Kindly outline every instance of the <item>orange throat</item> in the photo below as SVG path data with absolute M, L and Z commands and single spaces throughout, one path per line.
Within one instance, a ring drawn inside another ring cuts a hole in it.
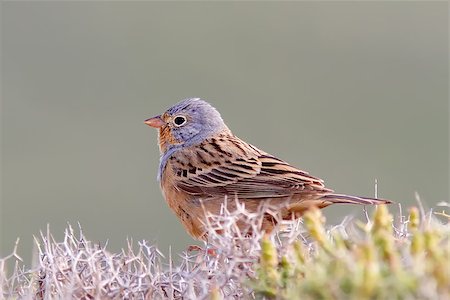
M 173 135 L 169 126 L 164 126 L 160 128 L 159 127 L 159 132 L 158 141 L 161 154 L 162 153 L 166 152 L 167 148 L 171 145 L 179 144 L 179 141 L 175 139 Z

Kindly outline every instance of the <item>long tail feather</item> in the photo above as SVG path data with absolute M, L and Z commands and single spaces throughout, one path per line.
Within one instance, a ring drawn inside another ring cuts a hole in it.
M 329 194 L 319 198 L 321 199 L 332 202 L 333 203 L 344 203 L 353 204 L 368 205 L 372 205 L 389 204 L 393 203 L 391 200 L 375 198 L 365 197 L 353 196 L 341 194 Z

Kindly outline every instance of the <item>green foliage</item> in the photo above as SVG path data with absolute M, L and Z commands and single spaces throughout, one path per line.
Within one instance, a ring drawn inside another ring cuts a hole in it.
M 388 211 L 387 206 L 378 206 L 371 223 L 359 224 L 358 234 L 351 237 L 344 231 L 327 231 L 324 226 L 324 218 L 319 210 L 312 210 L 305 214 L 304 221 L 310 240 L 306 242 L 298 240 L 289 245 L 284 252 L 278 251 L 273 243 L 266 238 L 261 241 L 262 250 L 256 278 L 250 282 L 258 298 L 295 299 L 450 299 L 450 237 L 449 216 L 443 214 L 446 224 L 440 223 L 430 214 L 421 221 L 418 209 L 414 207 L 410 209 L 408 218 L 400 222 L 396 228 L 392 215 Z M 277 261 L 280 256 L 281 262 Z

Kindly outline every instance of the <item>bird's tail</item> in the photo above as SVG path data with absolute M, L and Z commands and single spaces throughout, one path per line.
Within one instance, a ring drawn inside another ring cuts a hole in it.
M 332 202 L 329 204 L 340 203 L 354 204 L 365 205 L 372 205 L 389 204 L 393 203 L 391 200 L 376 198 L 367 197 L 353 196 L 341 194 L 328 194 L 321 197 L 320 200 L 324 200 L 328 202 Z

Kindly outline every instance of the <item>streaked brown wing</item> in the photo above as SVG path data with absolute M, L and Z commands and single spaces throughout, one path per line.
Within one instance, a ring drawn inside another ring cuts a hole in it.
M 246 143 L 234 136 L 226 134 L 205 141 L 200 145 L 188 148 L 177 154 L 180 161 L 178 163 L 171 160 L 171 166 L 176 174 L 180 177 L 177 181 L 177 188 L 191 194 L 205 197 L 214 196 L 236 196 L 240 198 L 260 198 L 283 197 L 298 193 L 314 191 L 323 192 L 333 192 L 324 187 L 322 180 L 296 168 L 283 161 L 272 156 Z M 181 162 L 189 160 L 188 164 Z
M 293 194 L 306 193 L 313 191 L 320 192 L 332 192 L 332 190 L 325 188 L 322 180 L 292 166 L 286 162 L 283 161 L 268 154 L 263 154 L 259 156 L 259 160 L 261 163 L 261 172 L 252 178 L 242 180 L 235 185 L 226 188 L 234 195 L 235 193 L 239 196 L 247 198 L 259 198 L 282 197 L 289 196 Z M 247 189 L 250 193 L 242 193 L 243 187 Z

